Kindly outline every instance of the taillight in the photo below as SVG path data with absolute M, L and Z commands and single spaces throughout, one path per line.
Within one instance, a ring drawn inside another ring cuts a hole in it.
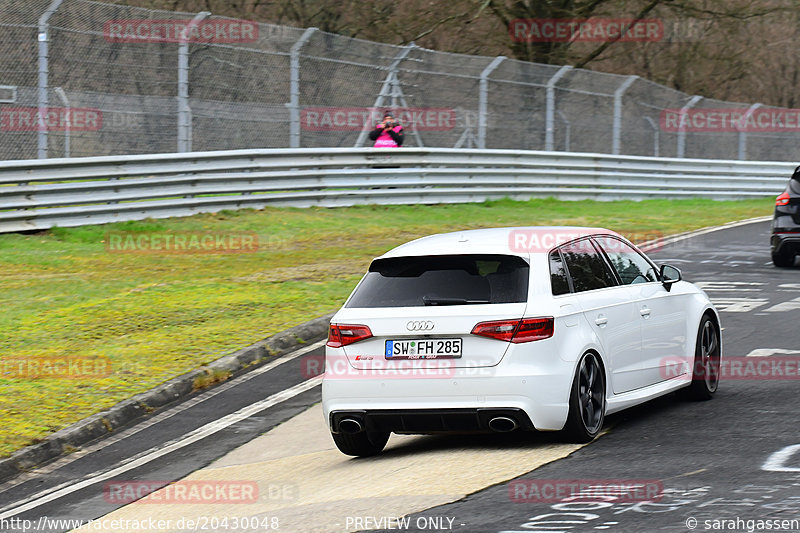
M 509 342 L 512 340 L 520 321 L 521 320 L 506 320 L 502 321 L 495 321 L 478 323 L 471 332 L 471 334 L 492 338 Z
M 336 348 L 346 346 L 365 339 L 372 337 L 372 333 L 368 326 L 362 325 L 334 324 L 330 324 L 327 346 Z
M 776 198 L 776 206 L 783 206 L 789 204 L 790 200 L 790 196 L 788 192 L 789 191 L 784 191 L 783 193 Z
M 554 333 L 554 317 L 544 317 L 542 318 L 520 319 L 484 322 L 478 323 L 471 332 L 472 334 L 496 339 L 514 343 L 522 343 L 545 339 L 552 337 Z
M 554 317 L 526 319 L 521 321 L 520 326 L 512 341 L 515 343 L 522 343 L 545 339 L 553 336 L 554 330 Z

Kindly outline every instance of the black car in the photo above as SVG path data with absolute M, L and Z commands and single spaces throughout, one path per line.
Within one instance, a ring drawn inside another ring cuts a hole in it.
M 800 165 L 795 170 L 784 192 L 777 197 L 775 211 L 772 226 L 771 246 L 772 260 L 776 267 L 790 267 L 794 265 L 796 255 L 800 255 Z

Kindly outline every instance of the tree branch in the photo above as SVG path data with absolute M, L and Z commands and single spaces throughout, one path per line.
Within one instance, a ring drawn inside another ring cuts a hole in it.
M 651 3 L 646 6 L 640 11 L 632 22 L 624 27 L 616 38 L 605 41 L 597 48 L 575 64 L 574 68 L 582 68 L 590 62 L 598 57 L 607 49 L 622 38 L 629 28 L 641 20 L 646 15 L 662 2 L 662 0 L 652 0 Z

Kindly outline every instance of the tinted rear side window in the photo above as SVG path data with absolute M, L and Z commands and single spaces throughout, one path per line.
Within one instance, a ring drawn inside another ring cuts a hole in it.
M 552 292 L 553 295 L 557 295 L 566 294 L 570 292 L 568 277 L 564 263 L 558 250 L 555 250 L 550 253 L 549 258 L 550 272 Z
M 572 280 L 575 293 L 613 286 L 617 284 L 616 280 L 603 257 L 590 240 L 585 239 L 572 243 L 566 244 L 560 248 L 567 266 L 569 274 Z
M 521 257 L 498 255 L 445 255 L 378 259 L 373 262 L 367 274 L 346 306 L 353 308 L 392 307 L 410 307 L 430 305 L 467 305 L 523 302 L 527 300 L 529 265 Z

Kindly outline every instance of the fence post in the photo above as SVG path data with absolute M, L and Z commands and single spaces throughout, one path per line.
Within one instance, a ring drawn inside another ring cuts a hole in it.
M 478 135 L 478 148 L 482 149 L 486 149 L 486 139 L 488 104 L 488 76 L 507 58 L 504 56 L 496 56 L 482 72 L 480 76 L 479 90 Z
M 55 91 L 61 100 L 63 105 L 65 106 L 65 117 L 66 115 L 65 125 L 64 158 L 70 158 L 70 141 L 71 119 L 71 105 L 69 100 L 67 97 L 65 92 L 62 87 L 56 87 Z
M 651 117 L 645 116 L 644 119 L 650 126 L 653 133 L 653 156 L 658 158 L 659 154 L 659 131 L 658 127 L 655 122 Z
M 546 112 L 545 135 L 545 150 L 550 151 L 554 150 L 554 129 L 555 107 L 555 85 L 559 79 L 565 75 L 573 67 L 568 65 L 564 65 L 551 77 L 546 86 Z
M 565 130 L 564 141 L 564 151 L 569 152 L 570 150 L 570 142 L 571 124 L 564 113 L 560 110 L 555 110 L 561 120 L 564 124 Z
M 188 101 L 189 93 L 189 32 L 203 20 L 212 14 L 210 12 L 204 11 L 197 14 L 182 31 L 179 39 L 178 58 L 178 129 L 177 152 L 187 152 L 191 151 L 191 130 L 192 126 L 191 111 Z
M 300 148 L 300 111 L 299 106 L 300 84 L 300 50 L 318 28 L 312 27 L 306 29 L 298 41 L 291 47 L 290 54 L 290 101 L 289 105 L 290 117 L 290 139 L 289 146 L 292 148 Z
M 630 76 L 615 90 L 614 97 L 613 127 L 612 142 L 612 154 L 617 155 L 620 153 L 621 137 L 622 110 L 622 97 L 624 93 L 638 78 L 638 76 Z
M 63 0 L 52 0 L 51 4 L 45 12 L 40 17 L 38 23 L 38 118 L 37 157 L 45 160 L 48 156 L 48 143 L 47 130 L 45 120 L 48 104 L 48 81 L 49 67 L 48 63 L 49 53 L 49 20 L 62 4 Z
M 695 106 L 703 97 L 695 94 L 689 101 L 689 102 L 682 107 L 679 113 L 681 122 L 679 128 L 677 142 L 677 152 L 676 156 L 683 159 L 685 151 L 686 131 L 684 120 L 685 113 Z
M 742 118 L 738 121 L 737 128 L 739 130 L 738 145 L 738 160 L 746 160 L 747 129 L 747 121 L 756 109 L 763 105 L 759 103 L 754 103 L 747 110 Z

